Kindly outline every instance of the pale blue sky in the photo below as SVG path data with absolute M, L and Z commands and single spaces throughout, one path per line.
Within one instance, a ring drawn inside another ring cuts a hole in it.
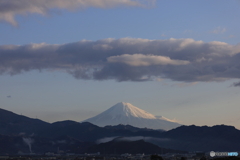
M 18 68 L 25 65 L 24 60 L 15 65 L 13 61 L 9 62 L 5 57 L 9 54 L 10 58 L 16 56 L 10 49 L 1 49 L 0 54 L 0 68 L 3 72 L 0 78 L 0 107 L 17 113 L 51 122 L 68 119 L 80 121 L 95 115 L 122 101 L 128 102 L 155 115 L 161 115 L 171 119 L 175 119 L 184 124 L 209 125 L 222 124 L 233 125 L 240 128 L 239 105 L 239 98 L 240 92 L 239 87 L 233 87 L 234 83 L 239 81 L 237 67 L 232 59 L 226 62 L 220 58 L 213 61 L 210 57 L 208 63 L 202 68 L 209 68 L 212 62 L 218 64 L 213 67 L 214 73 L 210 71 L 203 73 L 203 77 L 191 77 L 195 72 L 190 72 L 186 74 L 184 69 L 178 71 L 172 70 L 171 65 L 176 66 L 176 62 L 168 62 L 169 68 L 164 72 L 165 76 L 157 76 L 162 79 L 139 82 L 134 79 L 120 82 L 116 81 L 118 74 L 115 69 L 115 75 L 110 74 L 108 78 L 101 80 L 97 78 L 90 79 L 74 78 L 67 69 L 56 67 L 59 63 L 53 66 L 49 66 L 45 63 L 38 66 L 27 64 L 27 71 L 18 72 Z M 190 38 L 195 42 L 191 42 L 193 49 L 200 40 L 206 44 L 210 46 L 206 53 L 217 46 L 207 42 L 220 41 L 229 44 L 222 48 L 214 50 L 218 55 L 218 52 L 225 53 L 224 49 L 234 44 L 235 49 L 228 49 L 235 55 L 239 53 L 240 31 L 239 33 L 240 23 L 239 19 L 240 13 L 240 1 L 236 0 L 193 0 L 176 1 L 170 0 L 158 0 L 152 5 L 143 7 L 131 6 L 124 4 L 126 6 L 105 7 L 99 8 L 90 3 L 85 9 L 76 9 L 72 11 L 71 7 L 54 7 L 54 11 L 49 7 L 50 11 L 45 16 L 37 13 L 29 13 L 28 8 L 22 9 L 6 8 L 6 12 L 0 12 L 0 46 L 4 48 L 8 45 L 28 45 L 34 43 L 59 44 L 64 49 L 63 54 L 70 54 L 76 50 L 75 43 L 65 47 L 64 44 L 74 43 L 84 40 L 89 40 L 95 44 L 99 40 L 110 38 L 118 39 L 127 37 L 132 38 L 131 42 L 135 42 L 137 38 L 152 40 L 166 40 L 167 44 L 173 45 L 170 37 L 189 43 L 183 39 Z M 125 47 L 118 53 L 113 53 L 111 57 L 115 60 L 124 54 L 131 54 L 137 60 L 129 63 L 139 67 L 137 54 L 147 55 L 150 53 L 133 53 Z M 169 51 L 169 53 L 160 53 L 161 56 L 169 57 L 173 60 L 178 60 L 178 65 L 184 61 L 194 62 L 180 52 L 176 55 Z M 1 18 L 1 17 L 10 13 L 15 13 L 15 21 L 19 26 L 14 25 L 10 20 Z M 25 55 L 34 53 L 27 49 L 16 49 L 16 53 Z M 227 73 L 217 72 L 226 66 L 234 67 L 234 71 Z M 10 75 L 8 71 L 11 66 L 17 75 Z M 41 50 L 39 54 L 48 54 L 49 50 Z M 42 6 L 32 1 L 25 1 L 38 6 Z M 157 74 L 148 71 L 149 75 L 153 76 Z M 205 55 L 204 50 L 196 53 Z M 87 62 L 87 65 L 94 65 L 92 61 Z M 199 67 L 203 67 L 195 64 L 197 73 Z M 150 42 L 154 45 L 163 42 Z M 82 0 L 73 0 L 78 4 Z M 161 59 L 157 65 L 163 65 Z M 4 1 L 0 0 L 0 8 Z M 181 73 L 187 77 L 180 77 Z M 34 63 L 39 63 L 35 58 Z M 195 50 L 201 50 L 198 46 Z M 102 65 L 98 61 L 96 65 Z M 105 53 L 99 51 L 98 54 Z M 40 67 L 40 71 L 35 69 Z M 11 94 L 11 98 L 6 97 Z

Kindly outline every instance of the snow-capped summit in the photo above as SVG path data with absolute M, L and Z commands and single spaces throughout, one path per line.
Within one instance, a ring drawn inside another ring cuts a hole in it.
M 129 103 L 123 102 L 119 102 L 121 103 L 118 103 L 103 113 L 107 114 L 105 113 L 107 113 L 113 117 L 124 116 L 129 117 L 133 116 L 131 117 L 136 117 L 150 119 L 155 119 L 155 116 L 143 110 L 136 107 Z
M 119 124 L 130 125 L 141 128 L 161 129 L 168 130 L 180 126 L 180 124 L 166 118 L 162 116 L 155 116 L 141 109 L 136 107 L 129 103 L 124 102 L 120 102 L 113 106 L 107 110 L 94 117 L 88 119 L 83 122 L 89 122 L 102 127 L 108 125 L 117 125 Z

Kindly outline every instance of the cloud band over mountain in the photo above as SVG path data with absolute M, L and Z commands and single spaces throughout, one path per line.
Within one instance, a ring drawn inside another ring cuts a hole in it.
M 15 16 L 21 14 L 19 15 L 34 14 L 39 14 L 44 15 L 48 14 L 51 10 L 56 9 L 68 9 L 66 10 L 83 9 L 89 7 L 105 8 L 109 8 L 119 6 L 133 6 L 142 7 L 149 3 L 154 3 L 154 0 L 69 0 L 71 1 L 65 0 L 0 0 L 0 20 L 3 20 L 8 22 L 17 27 L 17 23 L 15 19 Z
M 0 45 L 0 74 L 18 74 L 25 71 L 38 70 L 47 70 L 64 71 L 69 73 L 75 77 L 81 79 L 86 79 L 101 80 L 114 79 L 118 81 L 141 81 L 152 80 L 156 78 L 164 78 L 179 81 L 189 82 L 202 81 L 221 81 L 234 78 L 240 78 L 240 44 L 236 45 L 232 45 L 221 42 L 210 42 L 196 41 L 192 39 L 176 39 L 160 40 L 138 39 L 131 38 L 111 39 L 110 38 L 96 41 L 91 41 L 83 40 L 78 42 L 65 44 L 47 44 L 43 43 L 39 44 L 17 45 Z

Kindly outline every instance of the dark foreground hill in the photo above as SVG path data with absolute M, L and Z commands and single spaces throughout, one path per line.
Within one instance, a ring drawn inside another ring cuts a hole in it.
M 94 145 L 89 148 L 88 148 L 87 152 L 93 153 L 98 152 L 105 154 L 122 154 L 126 153 L 137 154 L 150 154 L 169 153 L 187 153 L 183 151 L 172 150 L 172 149 L 161 148 L 158 146 L 148 142 L 146 142 L 143 140 L 132 141 L 128 141 L 124 140 L 125 139 L 120 137 L 108 142 Z
M 24 154 L 35 153 L 39 153 L 43 154 L 47 152 L 52 152 L 56 153 L 60 150 L 65 152 L 63 153 L 84 153 L 88 147 L 89 147 L 95 144 L 94 143 L 88 142 L 83 142 L 73 138 L 72 137 L 64 136 L 53 139 L 52 139 L 41 137 L 34 136 L 34 137 L 11 136 L 10 136 L 0 135 L 0 154 L 4 155 L 11 154 Z
M 240 147 L 240 131 L 234 127 L 233 126 L 219 125 L 211 127 L 205 126 L 197 126 L 194 125 L 190 126 L 182 126 L 167 132 L 162 133 L 159 137 L 160 138 L 164 138 L 168 140 L 169 141 L 151 141 L 154 143 L 162 146 L 163 147 L 175 149 L 180 149 L 190 151 L 212 151 L 210 150 L 219 151 L 238 151 Z
M 6 110 L 0 109 L 0 134 L 9 135 L 29 134 L 35 133 L 46 127 L 50 125 L 49 123 L 36 119 L 29 118 L 25 116 L 16 114 L 12 112 Z

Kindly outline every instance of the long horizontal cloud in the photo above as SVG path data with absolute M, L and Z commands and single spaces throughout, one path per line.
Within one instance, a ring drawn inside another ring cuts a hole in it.
M 18 24 L 15 20 L 15 15 L 22 14 L 26 14 L 33 13 L 45 15 L 46 14 L 53 9 L 66 9 L 71 10 L 80 8 L 93 7 L 104 8 L 108 8 L 118 6 L 143 6 L 150 2 L 154 3 L 155 0 L 0 0 L 0 20 L 3 20 L 8 22 L 15 26 Z
M 106 39 L 95 41 L 91 41 L 83 40 L 75 43 L 61 44 L 43 44 L 13 45 L 4 45 L 0 46 L 0 74 L 18 74 L 25 71 L 38 70 L 51 70 L 68 72 L 75 77 L 81 79 L 86 79 L 101 80 L 114 79 L 118 81 L 139 81 L 152 80 L 155 78 L 162 78 L 171 79 L 177 81 L 191 82 L 198 81 L 221 81 L 233 78 L 240 78 L 240 44 L 236 45 L 232 45 L 221 42 L 210 42 L 196 41 L 192 39 L 181 39 L 155 40 L 126 38 L 120 39 Z

